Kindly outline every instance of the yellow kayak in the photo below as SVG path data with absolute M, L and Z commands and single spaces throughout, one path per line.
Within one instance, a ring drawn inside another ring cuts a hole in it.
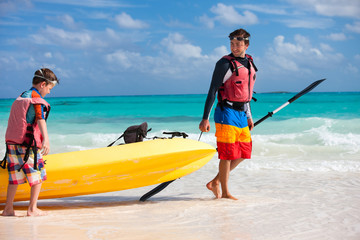
M 170 181 L 187 175 L 197 170 L 203 166 L 212 158 L 216 151 L 213 147 L 205 143 L 193 140 L 180 138 L 174 138 L 172 139 L 159 139 L 110 147 L 48 155 L 43 158 L 46 160 L 46 170 L 48 178 L 43 184 L 39 199 L 57 198 L 124 190 L 146 186 Z M 0 203 L 6 202 L 6 194 L 8 182 L 8 174 L 6 170 L 0 170 Z M 23 184 L 18 187 L 15 201 L 29 200 L 30 195 L 30 188 L 28 184 Z

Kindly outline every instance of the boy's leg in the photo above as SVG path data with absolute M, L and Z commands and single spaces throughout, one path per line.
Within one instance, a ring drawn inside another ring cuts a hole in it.
M 18 185 L 16 184 L 9 184 L 8 187 L 7 191 L 7 195 L 6 204 L 4 209 L 2 213 L 2 216 L 15 216 L 14 207 L 13 209 L 13 204 L 14 200 Z
M 31 187 L 31 191 L 30 202 L 29 207 L 27 213 L 28 216 L 41 216 L 46 215 L 46 212 L 43 211 L 37 208 L 37 203 L 41 188 L 42 183 L 38 183 L 40 184 L 35 184 Z

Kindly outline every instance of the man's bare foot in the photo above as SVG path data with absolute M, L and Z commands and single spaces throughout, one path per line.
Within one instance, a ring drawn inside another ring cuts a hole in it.
M 27 216 L 43 216 L 47 215 L 47 212 L 41 210 L 37 208 L 33 210 L 28 210 L 27 212 Z
M 1 215 L 4 216 L 16 216 L 15 213 L 15 211 L 13 210 L 8 210 L 10 211 L 4 210 Z
M 233 200 L 239 200 L 233 196 L 229 194 L 225 194 L 224 196 L 223 194 L 221 198 L 225 198 Z
M 211 181 L 205 186 L 211 191 L 212 191 L 215 196 L 216 199 L 221 198 L 220 184 L 213 181 Z

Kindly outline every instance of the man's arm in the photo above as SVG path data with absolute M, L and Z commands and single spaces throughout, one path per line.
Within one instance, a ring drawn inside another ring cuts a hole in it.
M 211 109 L 215 101 L 217 92 L 223 83 L 224 78 L 226 74 L 230 67 L 230 62 L 226 59 L 221 58 L 218 62 L 217 62 L 214 70 L 210 87 L 208 93 L 206 101 L 203 115 L 203 119 L 209 119 L 209 114 L 210 116 Z
M 251 111 L 250 102 L 249 102 L 244 105 L 245 109 L 244 108 L 247 118 L 248 124 L 250 131 L 254 128 L 254 124 L 252 119 L 252 115 Z
M 210 131 L 210 126 L 209 119 L 210 113 L 215 101 L 217 92 L 223 83 L 224 78 L 227 72 L 230 67 L 229 61 L 225 59 L 220 59 L 216 64 L 213 74 L 212 79 L 210 86 L 205 104 L 203 116 L 202 120 L 199 125 L 199 129 L 203 132 L 206 132 Z

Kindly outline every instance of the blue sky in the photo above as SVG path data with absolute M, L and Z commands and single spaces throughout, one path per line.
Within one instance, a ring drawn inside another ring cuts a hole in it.
M 131 1 L 97 0 L 84 1 L 72 0 L 0 0 L 0 97 L 12 98 L 29 88 L 34 71 L 41 67 L 49 67 L 62 80 L 49 96 L 91 96 L 155 94 L 190 94 L 207 93 L 214 66 L 218 59 L 229 52 L 228 34 L 238 28 L 244 28 L 251 33 L 250 47 L 247 52 L 252 55 L 259 70 L 255 87 L 256 92 L 283 91 L 299 91 L 315 80 L 327 78 L 316 90 L 321 91 L 360 91 L 360 0 L 305 0 L 249 1 L 245 0 L 233 1 L 193 1 L 145 0 Z

